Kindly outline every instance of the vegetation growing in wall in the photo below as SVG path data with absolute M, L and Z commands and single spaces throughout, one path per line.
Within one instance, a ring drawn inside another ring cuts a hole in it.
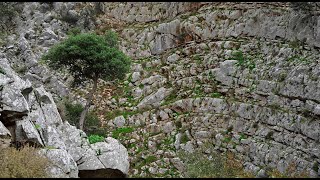
M 20 74 L 25 74 L 26 73 L 28 69 L 26 65 L 22 64 L 17 65 L 19 64 L 13 64 L 12 67 L 12 69 L 16 72 Z
M 285 170 L 285 171 L 281 173 L 279 170 L 275 169 L 267 168 L 267 170 L 266 172 L 269 177 L 274 178 L 309 178 L 310 174 L 305 171 L 303 171 L 297 172 L 297 165 L 295 163 L 291 162 Z
M 237 60 L 237 61 L 236 65 L 242 67 L 247 68 L 251 71 L 252 70 L 255 68 L 255 62 L 254 64 L 253 59 L 248 56 L 244 56 L 244 55 L 242 51 L 234 51 L 232 54 L 232 59 Z
M 178 153 L 179 157 L 183 160 L 186 165 L 186 171 L 185 176 L 191 178 L 233 178 L 254 177 L 252 174 L 244 171 L 244 168 L 241 162 L 235 158 L 234 154 L 229 152 L 225 154 L 220 154 L 213 152 L 211 144 L 210 146 L 205 145 L 200 148 L 195 150 L 192 154 L 184 151 L 179 151 Z M 205 155 L 203 152 L 209 148 L 211 149 L 210 155 Z M 207 157 L 210 156 L 210 158 Z

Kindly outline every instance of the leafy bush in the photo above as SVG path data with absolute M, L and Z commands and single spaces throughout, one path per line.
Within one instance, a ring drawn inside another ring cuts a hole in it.
M 190 139 L 188 137 L 186 133 L 183 133 L 181 137 L 181 143 L 183 144 L 187 143 Z
M 25 146 L 25 147 L 18 150 L 12 147 L 4 149 L 0 151 L 0 178 L 44 178 L 48 177 L 47 172 L 46 174 L 46 169 L 49 165 L 48 159 L 47 158 L 42 156 L 38 153 L 38 149 L 29 146 Z
M 90 144 L 93 144 L 97 142 L 103 142 L 105 138 L 103 136 L 95 135 L 89 135 L 88 138 Z
M 112 137 L 116 139 L 118 139 L 120 135 L 120 134 L 124 134 L 133 132 L 134 130 L 134 128 L 130 127 L 122 127 L 124 128 L 119 128 L 113 131 L 112 133 Z
M 71 29 L 67 32 L 67 35 L 72 36 L 76 35 L 81 33 L 81 29 L 76 27 Z
M 124 79 L 126 74 L 130 69 L 130 58 L 123 53 L 119 48 L 117 33 L 108 30 L 104 36 L 100 36 L 94 33 L 84 33 L 70 36 L 62 42 L 54 45 L 41 59 L 51 68 L 55 70 L 65 70 L 74 77 L 73 85 L 79 85 L 88 82 L 92 82 L 93 86 L 87 97 L 87 101 L 83 111 L 82 112 L 79 121 L 79 128 L 82 130 L 86 119 L 85 118 L 90 107 L 91 102 L 97 89 L 99 79 L 103 79 L 107 81 L 113 81 L 117 79 Z
M 106 80 L 124 79 L 126 74 L 130 69 L 130 59 L 119 49 L 118 42 L 118 38 L 116 32 L 108 31 L 103 37 L 93 33 L 83 33 L 68 37 L 67 39 L 53 46 L 42 58 L 45 63 L 50 67 L 56 70 L 67 70 L 74 78 L 74 83 L 77 85 L 99 78 Z

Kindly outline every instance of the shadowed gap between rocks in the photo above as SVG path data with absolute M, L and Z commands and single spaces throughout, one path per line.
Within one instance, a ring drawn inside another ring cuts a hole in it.
M 79 170 L 79 178 L 126 178 L 126 175 L 121 172 L 121 171 L 116 169 L 112 169 L 108 168 L 109 169 L 105 169 L 89 170 Z

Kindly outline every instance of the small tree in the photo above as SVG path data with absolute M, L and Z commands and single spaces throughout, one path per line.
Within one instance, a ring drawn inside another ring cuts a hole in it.
M 130 60 L 124 53 L 119 50 L 118 43 L 118 38 L 116 32 L 108 31 L 103 37 L 93 33 L 88 33 L 72 35 L 62 42 L 53 46 L 43 57 L 44 60 L 48 66 L 56 70 L 65 69 L 74 76 L 74 85 L 79 85 L 88 81 L 93 81 L 93 89 L 88 93 L 87 100 L 85 107 L 81 114 L 79 122 L 79 128 L 83 129 L 84 120 L 92 101 L 93 95 L 97 88 L 97 83 L 99 78 L 107 80 L 123 79 L 130 68 Z

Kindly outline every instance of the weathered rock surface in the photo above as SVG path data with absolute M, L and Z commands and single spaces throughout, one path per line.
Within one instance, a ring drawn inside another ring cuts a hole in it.
M 305 4 L 310 10 L 296 9 L 289 3 L 221 3 L 217 2 L 193 3 L 166 2 L 162 3 L 67 3 L 57 2 L 51 4 L 34 2 L 25 5 L 15 33 L 8 37 L 0 55 L 0 66 L 3 71 L 0 75 L 0 119 L 4 126 L 2 131 L 5 135 L 0 141 L 16 138 L 51 147 L 46 153 L 58 163 L 51 170 L 54 177 L 75 177 L 78 171 L 81 178 L 96 174 L 103 177 L 111 169 L 118 169 L 117 173 L 130 174 L 144 177 L 149 172 L 152 176 L 183 177 L 180 172 L 186 171 L 182 161 L 177 157 L 176 150 L 183 150 L 191 152 L 203 144 L 213 141 L 215 149 L 221 152 L 231 151 L 243 158 L 246 169 L 255 173 L 259 177 L 266 177 L 265 166 L 284 171 L 292 161 L 297 165 L 297 171 L 305 171 L 316 177 L 320 175 L 320 151 L 319 146 L 320 124 L 318 120 L 320 112 L 319 61 L 320 34 L 319 29 L 319 4 Z M 51 72 L 37 62 L 43 53 L 54 44 L 66 37 L 66 30 L 74 25 L 80 27 L 83 31 L 96 28 L 113 27 L 119 32 L 121 40 L 120 48 L 133 59 L 132 76 L 127 81 L 129 93 L 134 98 L 123 97 L 107 99 L 99 109 L 129 111 L 133 115 L 115 117 L 104 123 L 111 128 L 135 126 L 134 132 L 125 134 L 125 138 L 120 140 L 129 148 L 128 155 L 121 144 L 110 138 L 95 144 L 89 144 L 85 133 L 61 120 L 53 98 L 67 95 L 69 91 L 63 82 L 68 80 L 67 75 Z M 17 126 L 17 138 L 11 131 L 12 138 L 5 129 Z M 97 19 L 93 20 L 94 8 L 102 12 Z M 138 166 L 129 171 L 126 159 Z M 242 55 L 235 56 L 234 51 L 241 51 Z M 62 163 L 59 154 L 68 160 Z M 140 167 L 139 162 L 150 162 Z M 19 75 L 13 71 L 19 71 Z
M 11 140 L 11 134 L 9 130 L 5 127 L 1 121 L 0 122 L 0 149 L 5 148 L 10 146 Z
M 215 150 L 222 152 L 231 151 L 243 158 L 246 169 L 255 173 L 257 177 L 266 177 L 265 167 L 277 168 L 281 172 L 291 163 L 297 164 L 297 171 L 309 172 L 311 176 L 319 176 L 319 135 L 319 75 L 319 32 L 317 34 L 319 5 L 304 4 L 311 9 L 307 10 L 293 8 L 293 3 L 137 3 L 110 4 L 104 3 L 104 12 L 110 18 L 104 22 L 122 22 L 121 27 L 114 26 L 122 36 L 121 49 L 131 56 L 134 62 L 130 92 L 134 98 L 130 104 L 113 102 L 107 103 L 106 109 L 117 109 L 135 112 L 126 118 L 123 127 L 134 126 L 136 130 L 121 140 L 130 148 L 133 141 L 137 145 L 128 151 L 134 156 L 169 158 L 162 163 L 156 161 L 132 170 L 132 174 L 142 176 L 149 175 L 160 177 L 160 167 L 179 169 L 184 172 L 180 166 L 174 167 L 169 163 L 177 156 L 172 153 L 181 150 L 192 152 L 204 143 L 213 142 Z M 130 160 L 136 164 L 144 161 L 134 157 Z M 162 10 L 164 7 L 168 9 L 175 7 L 171 13 Z M 168 177 L 182 177 L 178 173 Z M 152 23 L 150 19 L 159 20 Z M 195 10 L 189 13 L 190 8 Z M 165 93 L 167 89 L 173 90 Z
M 117 169 L 121 171 L 124 174 L 128 174 L 129 169 L 128 154 L 126 149 L 123 145 L 119 143 L 119 141 L 113 138 L 109 137 L 105 139 L 105 142 L 98 142 L 94 144 L 91 145 L 92 149 L 96 152 L 98 152 L 98 158 L 103 164 L 105 168 L 113 169 Z
M 0 67 L 6 72 L 11 72 L 10 77 L 3 73 L 0 80 L 2 87 L 0 91 L 1 96 L 0 111 L 1 115 L 0 122 L 0 140 L 1 144 L 0 148 L 4 148 L 9 146 L 10 142 L 31 143 L 43 148 L 40 152 L 44 154 L 52 163 L 48 169 L 50 176 L 56 178 L 64 178 L 69 177 L 74 178 L 79 177 L 79 171 L 84 170 L 95 170 L 99 169 L 109 173 L 106 177 L 127 176 L 129 167 L 128 154 L 126 148 L 113 138 L 107 138 L 105 142 L 101 142 L 97 145 L 93 144 L 89 144 L 86 134 L 82 131 L 71 125 L 67 122 L 63 122 L 58 111 L 54 100 L 51 94 L 45 90 L 44 86 L 33 88 L 30 86 L 25 86 L 29 81 L 25 82 L 14 72 L 8 64 L 9 62 L 4 58 Z M 18 86 L 12 86 L 16 82 L 13 80 L 7 81 L 11 76 L 22 83 Z M 10 132 L 5 126 L 14 127 L 14 131 Z M 101 154 L 96 153 L 101 150 Z

